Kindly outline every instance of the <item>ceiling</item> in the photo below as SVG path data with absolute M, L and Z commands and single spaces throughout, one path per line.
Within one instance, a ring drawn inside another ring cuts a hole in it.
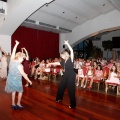
M 65 33 L 72 32 L 73 29 L 89 20 L 91 20 L 98 16 L 103 15 L 101 14 L 106 14 L 116 9 L 119 10 L 120 8 L 120 0 L 54 0 L 48 4 L 45 4 L 30 16 L 27 19 L 30 21 L 25 21 L 20 25 L 23 26 L 29 27 L 31 28 L 43 30 L 56 32 L 59 33 Z M 61 27 L 62 29 L 59 28 Z

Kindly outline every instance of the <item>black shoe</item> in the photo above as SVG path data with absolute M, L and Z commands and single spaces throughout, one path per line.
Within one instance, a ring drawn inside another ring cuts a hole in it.
M 70 104 L 69 108 L 71 109 L 75 109 L 76 106 L 72 107 Z
M 57 103 L 58 101 L 58 103 L 63 101 L 61 100 L 56 100 Z
M 11 105 L 11 109 L 17 110 L 16 109 L 18 108 L 14 105 Z
M 23 110 L 25 108 L 22 106 L 16 105 L 17 109 Z
M 25 87 L 29 87 L 29 83 L 28 82 L 25 86 Z

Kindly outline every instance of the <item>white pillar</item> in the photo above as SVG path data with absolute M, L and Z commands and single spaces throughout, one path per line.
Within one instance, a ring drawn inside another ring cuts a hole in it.
M 60 54 L 62 50 L 63 52 L 63 48 L 65 37 L 66 35 L 62 33 L 60 34 L 59 35 L 59 52 Z

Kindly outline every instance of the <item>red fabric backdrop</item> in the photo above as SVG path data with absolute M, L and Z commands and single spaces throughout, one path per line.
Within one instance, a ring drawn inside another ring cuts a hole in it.
M 41 61 L 43 59 L 59 57 L 59 34 L 50 32 L 42 31 L 34 29 L 23 27 L 19 27 L 14 33 L 12 36 L 12 50 L 15 43 L 15 40 L 18 40 L 20 43 L 18 47 L 18 50 L 16 51 L 20 51 L 22 47 L 25 47 L 27 49 L 30 56 L 30 58 L 32 58 L 39 57 Z

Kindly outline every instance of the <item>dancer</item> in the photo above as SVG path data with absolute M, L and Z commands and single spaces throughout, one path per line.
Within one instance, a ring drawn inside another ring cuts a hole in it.
M 25 50 L 25 58 L 23 62 L 24 70 L 24 71 L 27 75 L 28 77 L 30 75 L 29 62 L 29 58 L 27 50 L 24 48 L 22 48 L 22 52 L 23 54 Z M 28 87 L 29 86 L 29 82 L 27 80 L 26 83 L 25 87 Z
M 69 45 L 68 40 L 64 41 L 64 44 L 67 45 L 70 51 L 70 56 L 69 53 L 67 51 L 63 51 L 60 55 L 62 57 L 64 61 L 63 66 L 64 74 L 62 78 L 61 77 L 61 81 L 59 85 L 57 94 L 56 98 L 56 102 L 59 102 L 63 100 L 64 90 L 65 92 L 66 87 L 68 87 L 68 91 L 70 99 L 70 104 L 69 108 L 75 108 L 76 106 L 75 90 L 75 81 L 76 75 L 74 71 L 74 65 L 73 60 L 74 62 L 74 56 L 72 47 Z M 53 62 L 55 63 L 49 63 L 52 64 L 60 65 L 60 63 L 58 62 Z
M 15 41 L 16 43 L 13 49 L 13 51 L 11 57 L 9 68 L 9 71 L 6 83 L 5 90 L 8 93 L 12 93 L 12 103 L 11 108 L 14 109 L 24 109 L 23 105 L 22 107 L 21 104 L 21 100 L 23 92 L 22 79 L 22 75 L 30 84 L 31 85 L 32 83 L 27 76 L 28 75 L 24 72 L 22 64 L 21 64 L 25 56 L 25 54 L 21 52 L 17 52 L 16 54 L 16 50 L 19 43 L 18 41 Z M 18 100 L 16 105 L 15 100 L 16 92 L 18 92 Z

